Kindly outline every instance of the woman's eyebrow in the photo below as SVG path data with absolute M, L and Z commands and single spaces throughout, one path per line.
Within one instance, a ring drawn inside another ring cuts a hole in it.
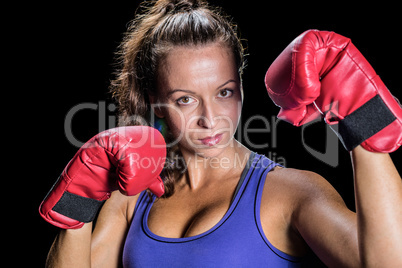
M 169 91 L 166 96 L 169 98 L 172 95 L 177 92 L 182 92 L 192 94 L 196 94 L 195 92 L 190 90 L 184 89 L 176 89 Z M 232 79 L 230 79 L 221 85 L 216 88 L 219 89 L 232 82 L 236 82 L 236 80 Z
M 170 90 L 167 94 L 167 97 L 169 97 L 175 93 L 178 92 L 183 92 L 193 94 L 194 94 L 196 93 L 190 90 L 182 89 L 175 89 L 171 91 Z
M 218 87 L 216 88 L 219 89 L 223 87 L 229 83 L 234 82 L 236 83 L 236 80 L 230 79 Z

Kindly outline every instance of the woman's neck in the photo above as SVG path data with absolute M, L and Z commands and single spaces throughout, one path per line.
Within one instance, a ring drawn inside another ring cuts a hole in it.
M 179 182 L 182 185 L 188 185 L 192 190 L 196 190 L 208 184 L 224 179 L 231 178 L 234 176 L 240 176 L 241 173 L 246 165 L 251 152 L 251 151 L 233 139 L 233 145 L 229 146 L 219 154 L 214 156 L 206 157 L 200 154 L 193 154 L 183 151 L 182 153 L 187 165 L 187 169 L 185 174 Z

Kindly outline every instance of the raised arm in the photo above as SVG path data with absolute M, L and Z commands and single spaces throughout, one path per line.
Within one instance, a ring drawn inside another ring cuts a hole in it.
M 46 264 L 46 268 L 81 267 L 91 267 L 91 245 L 92 227 L 92 223 L 86 223 L 79 229 L 61 229 L 52 245 L 47 257 Z
M 401 178 L 392 161 L 389 154 L 368 152 L 359 146 L 354 149 L 351 153 L 354 169 L 355 191 L 355 195 L 357 215 L 359 248 L 363 267 L 402 267 L 402 183 Z
M 81 229 L 62 229 L 56 238 L 49 252 L 47 260 L 46 267 L 115 267 L 121 267 L 122 253 L 125 237 L 129 227 L 138 195 L 130 197 L 122 195 L 118 190 L 111 194 L 111 198 L 106 201 L 99 214 L 94 229 L 92 223 L 85 223 Z
M 349 39 L 332 32 L 309 30 L 299 36 L 281 53 L 268 70 L 266 77 L 267 90 L 271 98 L 281 109 L 278 117 L 295 125 L 300 126 L 321 116 L 337 134 L 345 148 L 351 152 L 354 170 L 357 216 L 351 215 L 329 187 L 321 185 L 316 178 L 319 190 L 307 189 L 309 195 L 316 195 L 317 199 L 308 199 L 298 214 L 297 227 L 312 248 L 329 265 L 340 265 L 372 267 L 379 265 L 383 267 L 402 267 L 402 184 L 401 179 L 392 161 L 387 153 L 397 150 L 402 144 L 402 109 L 370 65 Z M 344 247 L 337 250 L 336 243 Z M 307 176 L 311 179 L 316 176 Z M 310 224 L 308 218 L 312 219 Z
M 48 222 L 63 229 L 55 241 L 49 254 L 48 267 L 65 265 L 69 267 L 86 267 L 90 265 L 91 253 L 91 246 L 103 247 L 95 238 L 103 237 L 99 240 L 105 242 L 115 241 L 115 243 L 103 243 L 108 249 L 101 252 L 118 252 L 121 246 L 118 242 L 123 240 L 122 236 L 128 228 L 126 216 L 128 204 L 125 199 L 132 200 L 121 193 L 133 196 L 148 188 L 159 197 L 164 193 L 164 185 L 159 175 L 164 165 L 166 154 L 165 142 L 161 134 L 154 128 L 142 126 L 130 126 L 111 129 L 98 134 L 84 144 L 65 168 L 60 177 L 40 206 L 39 213 Z M 92 222 L 103 204 L 102 211 L 99 216 L 94 233 L 92 234 Z M 115 198 L 108 199 L 113 191 Z M 147 166 L 141 166 L 142 161 L 146 161 Z

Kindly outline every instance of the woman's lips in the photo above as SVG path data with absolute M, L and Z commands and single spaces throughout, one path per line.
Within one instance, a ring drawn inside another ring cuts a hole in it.
M 222 139 L 223 134 L 216 134 L 218 135 L 208 137 L 201 139 L 200 138 L 201 143 L 207 146 L 213 146 L 219 143 Z

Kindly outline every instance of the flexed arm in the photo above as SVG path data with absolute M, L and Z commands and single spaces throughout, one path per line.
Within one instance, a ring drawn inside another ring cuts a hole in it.
M 164 165 L 166 154 L 165 142 L 161 134 L 154 128 L 143 126 L 131 126 L 111 129 L 100 133 L 88 141 L 76 154 L 66 167 L 58 180 L 40 205 L 39 213 L 46 221 L 62 229 L 53 244 L 47 259 L 47 267 L 90 267 L 91 263 L 96 265 L 100 263 L 106 267 L 112 267 L 118 265 L 119 251 L 128 228 L 127 209 L 128 200 L 134 200 L 139 192 L 149 189 L 157 196 L 161 196 L 164 191 L 164 185 L 159 175 Z M 92 221 L 97 214 L 101 206 L 103 206 L 93 233 L 92 232 Z
M 392 161 L 389 154 L 368 152 L 359 146 L 351 152 L 354 170 L 356 208 L 357 212 L 359 248 L 363 267 L 402 267 L 402 183 L 401 178 Z
M 401 209 L 402 199 L 402 184 L 400 176 L 387 153 L 394 151 L 400 147 L 402 142 L 402 109 L 370 65 L 349 39 L 332 32 L 310 30 L 297 37 L 279 56 L 269 68 L 265 80 L 270 97 L 281 109 L 278 117 L 295 125 L 300 126 L 320 116 L 334 129 L 347 150 L 351 152 L 353 163 L 356 189 L 357 223 L 358 243 L 361 263 L 368 267 L 381 263 L 383 267 L 396 267 L 402 265 L 402 213 Z M 355 228 L 350 218 L 346 223 L 343 228 Z M 319 233 L 305 231 L 318 239 Z M 344 239 L 351 240 L 351 236 Z M 309 236 L 310 241 L 315 239 Z
M 127 195 L 135 195 L 148 188 L 159 197 L 164 193 L 164 185 L 159 175 L 164 165 L 166 154 L 165 142 L 161 134 L 154 128 L 143 126 L 130 126 L 111 129 L 99 133 L 82 146 L 66 167 L 58 180 L 40 205 L 39 212 L 44 219 L 55 226 L 65 229 L 76 229 L 93 220 L 104 201 L 110 197 L 112 191 L 118 190 Z M 141 165 L 145 162 L 146 168 Z

